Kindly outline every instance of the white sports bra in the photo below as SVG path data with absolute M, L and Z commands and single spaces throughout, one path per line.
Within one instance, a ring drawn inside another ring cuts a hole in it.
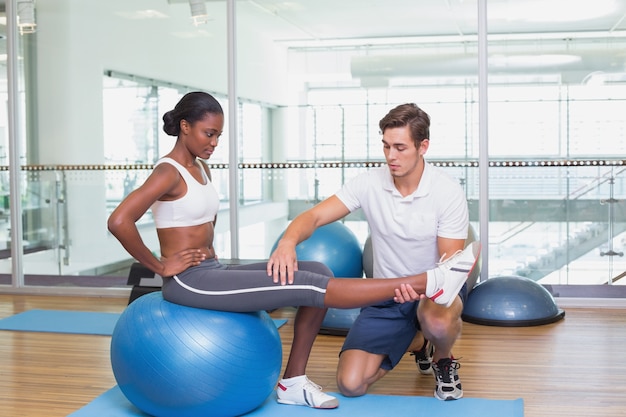
M 187 185 L 187 193 L 178 199 L 170 201 L 163 201 L 157 200 L 151 207 L 155 224 L 157 229 L 166 228 L 195 226 L 209 222 L 214 220 L 219 207 L 219 197 L 215 188 L 209 179 L 203 167 L 201 168 L 204 184 L 197 181 L 181 164 L 170 158 L 165 157 L 156 162 L 155 167 L 162 163 L 168 163 L 176 168 Z

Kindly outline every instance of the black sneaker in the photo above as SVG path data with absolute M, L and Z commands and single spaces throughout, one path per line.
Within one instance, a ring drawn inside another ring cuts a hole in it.
M 428 375 L 433 373 L 431 365 L 432 363 L 432 358 L 434 351 L 434 347 L 428 340 L 424 340 L 424 344 L 420 350 L 411 352 L 411 356 L 415 356 L 416 365 L 420 374 L 424 375 Z
M 443 401 L 452 400 L 460 399 L 463 395 L 462 386 L 457 371 L 460 367 L 460 363 L 453 358 L 445 358 L 431 364 L 435 374 L 436 386 L 433 396 Z

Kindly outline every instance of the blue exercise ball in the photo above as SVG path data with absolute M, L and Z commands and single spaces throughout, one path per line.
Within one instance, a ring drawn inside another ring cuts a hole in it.
M 562 319 L 565 314 L 562 310 L 558 308 L 552 295 L 540 284 L 530 279 L 519 276 L 498 276 L 478 283 L 468 297 L 464 306 L 462 317 L 465 321 L 477 324 L 499 326 L 531 326 L 551 323 Z
M 258 407 L 273 391 L 278 380 L 282 362 L 282 347 L 278 330 L 267 312 L 235 313 L 200 309 L 178 305 L 164 300 L 161 292 L 157 291 L 138 298 L 125 309 L 115 326 L 111 341 L 111 361 L 113 373 L 121 391 L 132 404 L 145 413 L 158 417 L 230 417 L 244 414 Z
M 361 309 L 359 308 L 347 309 L 329 308 L 320 327 L 319 333 L 328 335 L 343 336 L 347 335 L 349 330 L 360 313 Z
M 362 252 L 360 244 L 353 232 L 341 222 L 334 222 L 317 228 L 309 238 L 296 246 L 296 255 L 299 260 L 316 261 L 323 263 L 330 269 L 336 277 L 349 278 L 362 277 L 363 273 L 362 260 Z M 284 233 L 283 231 L 272 247 L 272 252 L 276 249 L 278 242 Z
M 332 271 L 335 277 L 342 278 L 363 278 L 363 253 L 359 242 L 355 234 L 346 226 L 342 223 L 337 221 L 317 228 L 309 238 L 296 246 L 296 255 L 299 260 L 316 261 L 323 263 Z M 329 308 L 320 329 L 320 334 L 345 335 L 360 312 L 360 308 L 350 309 L 343 309 Z M 281 234 L 272 248 L 273 253 L 282 235 Z

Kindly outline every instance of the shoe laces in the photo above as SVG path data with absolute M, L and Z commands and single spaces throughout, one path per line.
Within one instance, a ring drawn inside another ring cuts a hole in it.
M 420 350 L 411 352 L 410 355 L 416 357 L 416 360 L 427 360 L 429 357 L 429 351 L 432 351 L 432 348 L 428 340 L 426 340 Z
M 454 372 L 460 368 L 460 363 L 454 359 L 448 358 L 444 358 L 439 360 L 433 368 L 436 370 L 437 374 L 441 380 L 445 383 L 453 383 L 453 378 Z
M 310 389 L 314 391 L 322 392 L 322 387 L 312 381 L 311 381 L 307 376 L 306 381 L 303 386 L 304 389 Z
M 421 350 L 419 351 L 414 351 L 410 353 L 410 356 L 415 356 L 417 362 L 418 361 L 423 361 L 428 359 L 426 352 L 427 351 Z
M 460 253 L 463 251 L 461 250 L 457 250 L 452 256 L 444 260 L 445 256 L 446 258 L 447 253 L 445 253 L 442 255 L 437 263 L 437 266 L 441 266 L 450 261 L 454 258 Z

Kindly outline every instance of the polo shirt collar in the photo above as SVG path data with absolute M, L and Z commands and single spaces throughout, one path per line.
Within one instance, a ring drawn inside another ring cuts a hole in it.
M 432 169 L 432 165 L 425 160 L 424 161 L 424 170 L 417 189 L 410 195 L 404 198 L 406 199 L 423 197 L 427 195 L 431 192 L 432 184 L 431 178 L 433 174 Z M 400 194 L 395 187 L 393 179 L 387 166 L 383 180 L 383 188 L 386 190 L 398 195 Z

